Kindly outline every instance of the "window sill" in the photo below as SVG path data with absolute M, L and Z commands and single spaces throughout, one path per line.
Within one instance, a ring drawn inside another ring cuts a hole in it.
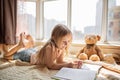
M 106 48 L 109 49 L 107 48 L 112 49 L 120 49 L 120 44 L 116 44 L 108 43 L 97 43 L 97 45 L 103 48 Z M 85 43 L 83 42 L 78 42 L 80 43 L 76 42 L 72 42 L 71 46 L 72 45 L 74 47 L 81 47 L 85 46 Z M 42 45 L 46 43 L 48 41 L 46 40 L 36 40 L 35 43 L 37 45 Z

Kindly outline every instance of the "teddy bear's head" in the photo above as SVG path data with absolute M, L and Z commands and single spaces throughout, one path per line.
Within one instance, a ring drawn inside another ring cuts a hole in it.
M 96 44 L 97 42 L 98 41 L 99 41 L 101 37 L 99 35 L 95 35 L 89 34 L 91 35 L 86 35 L 85 38 L 85 43 L 88 44 Z

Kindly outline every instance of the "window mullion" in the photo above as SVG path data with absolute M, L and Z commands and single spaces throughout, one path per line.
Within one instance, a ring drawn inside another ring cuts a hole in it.
M 72 2 L 71 4 L 72 0 L 68 0 L 68 4 L 67 11 L 67 25 L 71 30 L 71 13 L 72 7 L 71 9 L 72 6 Z
M 37 0 L 36 3 L 36 39 L 38 40 L 43 39 L 43 2 L 41 0 Z
M 103 11 L 102 20 L 102 40 L 105 44 L 107 41 L 107 20 L 108 16 L 107 18 L 108 12 L 108 0 L 103 0 L 103 9 L 102 13 Z

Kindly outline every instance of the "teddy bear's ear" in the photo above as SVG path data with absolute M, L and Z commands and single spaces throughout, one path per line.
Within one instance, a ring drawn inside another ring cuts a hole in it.
M 97 36 L 99 42 L 101 38 L 99 35 L 98 35 Z

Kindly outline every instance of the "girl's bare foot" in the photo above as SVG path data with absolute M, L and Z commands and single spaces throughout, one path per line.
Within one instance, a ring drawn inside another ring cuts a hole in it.
M 25 33 L 21 33 L 20 35 L 20 39 L 18 45 L 21 47 L 25 47 L 24 39 L 25 37 Z
M 26 35 L 26 40 L 28 40 L 26 47 L 26 48 L 30 48 L 34 46 L 34 41 L 31 35 Z
M 34 46 L 34 41 L 31 35 L 27 35 L 26 39 L 29 41 L 30 45 L 30 46 Z

